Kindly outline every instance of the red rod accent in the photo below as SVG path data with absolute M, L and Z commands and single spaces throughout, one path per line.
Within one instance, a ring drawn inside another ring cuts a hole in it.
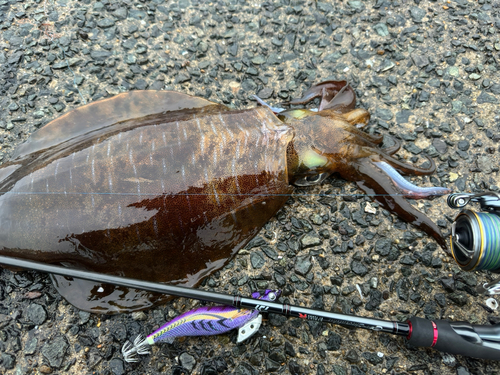
M 438 330 L 436 324 L 432 321 L 431 321 L 433 328 L 433 341 L 431 347 L 434 347 L 437 342 L 438 338 Z
M 412 335 L 412 330 L 413 330 L 411 322 L 408 320 L 407 322 L 409 326 L 409 332 L 406 338 L 408 339 L 406 340 L 410 340 L 410 339 Z

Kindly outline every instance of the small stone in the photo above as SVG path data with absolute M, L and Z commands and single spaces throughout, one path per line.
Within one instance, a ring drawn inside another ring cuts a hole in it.
M 359 362 L 359 356 L 357 352 L 355 350 L 351 349 L 346 354 L 344 358 L 351 363 L 355 363 Z
M 331 351 L 335 351 L 340 349 L 342 343 L 342 339 L 340 335 L 334 332 L 330 331 L 329 332 L 329 336 L 326 343 L 327 350 Z
M 90 318 L 90 313 L 85 311 L 79 311 L 78 313 L 80 320 L 80 324 L 84 324 L 88 322 Z
M 447 152 L 448 147 L 446 143 L 443 141 L 439 139 L 434 139 L 432 143 L 432 144 L 436 150 L 439 154 L 443 154 Z
M 5 368 L 6 369 L 13 369 L 15 365 L 16 361 L 16 360 L 15 356 L 7 353 L 2 353 L 0 356 L 0 360 L 1 366 Z
M 293 346 L 290 342 L 286 341 L 285 344 L 285 354 L 291 357 L 295 357 L 296 355 L 296 354 L 295 350 Z
M 401 278 L 396 284 L 396 291 L 399 299 L 403 301 L 408 301 L 409 295 L 409 291 L 410 285 L 407 279 L 405 278 Z
M 137 58 L 136 56 L 132 54 L 128 54 L 125 58 L 125 63 L 129 65 L 135 64 L 137 62 Z
M 112 54 L 111 52 L 105 51 L 92 51 L 90 54 L 91 58 L 95 60 L 102 61 L 104 61 L 108 59 Z
M 382 256 L 386 256 L 388 255 L 390 251 L 392 246 L 392 242 L 390 239 L 386 238 L 382 238 L 382 239 L 377 240 L 375 244 L 375 252 L 380 255 Z
M 322 244 L 322 239 L 314 232 L 309 232 L 301 238 L 300 243 L 301 241 L 302 248 L 310 248 L 308 247 L 318 246 Z
M 242 83 L 242 88 L 245 92 L 250 93 L 255 92 L 258 86 L 257 85 L 252 79 L 245 79 Z
M 492 86 L 491 84 L 490 90 L 493 94 L 498 95 L 500 95 L 500 84 L 496 83 L 495 82 Z
M 251 249 L 253 248 L 262 246 L 267 244 L 267 242 L 260 236 L 255 236 L 245 247 L 245 249 Z
M 467 151 L 469 149 L 470 145 L 469 141 L 465 140 L 461 140 L 463 141 L 459 141 L 457 147 L 462 151 Z
M 409 119 L 409 118 L 412 114 L 413 113 L 409 110 L 403 110 L 401 111 L 396 113 L 396 122 L 399 124 L 403 124 L 408 123 Z
M 243 362 L 241 362 L 236 368 L 234 373 L 236 374 L 234 375 L 251 375 L 258 374 L 258 371 L 253 367 L 247 363 Z
M 375 111 L 374 115 L 379 118 L 385 121 L 389 121 L 393 119 L 394 116 L 391 110 L 382 108 L 377 108 Z
M 344 366 L 340 365 L 333 365 L 332 368 L 332 373 L 336 375 L 346 375 L 348 374 L 347 370 Z
M 489 94 L 484 91 L 483 90 L 477 98 L 476 101 L 478 104 L 482 104 L 487 103 L 496 104 L 498 103 L 498 99 L 494 96 Z
M 458 68 L 453 66 L 454 67 L 449 67 L 448 70 L 449 75 L 454 77 L 458 77 L 459 75 L 459 70 Z
M 50 366 L 54 368 L 59 368 L 61 365 L 65 355 L 66 351 L 69 346 L 66 337 L 62 336 L 57 336 L 56 338 L 44 344 L 41 351 L 43 356 L 46 358 Z
M 444 294 L 440 293 L 439 293 L 435 295 L 434 298 L 440 307 L 445 307 L 447 304 L 446 299 Z
M 257 76 L 259 73 L 257 69 L 255 67 L 251 66 L 247 68 L 246 73 L 252 75 Z
M 423 68 L 428 65 L 429 65 L 429 60 L 427 55 L 423 55 L 413 54 L 411 56 L 413 61 L 418 68 Z
M 111 18 L 105 18 L 97 21 L 97 25 L 102 28 L 108 28 L 114 25 L 115 23 L 115 21 Z
M 175 79 L 175 83 L 183 83 L 191 80 L 191 76 L 189 74 L 181 72 L 181 73 L 178 74 Z
M 276 250 L 273 247 L 269 246 L 262 246 L 261 249 L 267 257 L 271 258 L 273 260 L 278 260 L 278 254 Z
M 453 355 L 445 353 L 441 353 L 443 362 L 446 366 L 451 367 L 455 367 L 457 363 L 456 359 Z
M 383 362 L 383 357 L 378 356 L 377 353 L 367 352 L 363 353 L 362 352 L 362 356 L 369 362 L 374 365 L 375 365 L 379 364 Z
M 132 319 L 138 321 L 145 321 L 147 319 L 147 315 L 142 311 L 137 311 L 132 313 Z
M 449 181 L 452 182 L 456 181 L 459 177 L 459 175 L 457 173 L 451 172 L 449 174 Z
M 196 364 L 196 361 L 194 357 L 189 354 L 185 352 L 178 357 L 182 366 L 183 367 L 190 372 L 192 371 Z
M 432 301 L 428 302 L 424 305 L 423 311 L 425 315 L 433 315 L 435 314 L 437 310 L 437 306 L 436 302 Z M 420 298 L 419 297 L 416 301 L 420 300 Z
M 229 46 L 227 50 L 230 55 L 235 56 L 238 54 L 238 45 L 239 44 L 235 43 L 230 46 Z
M 125 368 L 124 363 L 121 359 L 117 358 L 113 358 L 109 363 L 109 367 L 114 375 L 124 375 L 125 373 Z
M 450 300 L 451 300 L 457 305 L 461 307 L 465 306 L 467 303 L 468 302 L 468 298 L 464 293 L 460 292 L 454 292 L 448 296 Z
M 405 255 L 400 259 L 400 263 L 404 265 L 408 265 L 410 266 L 414 265 L 416 261 L 415 260 L 411 255 Z
M 15 111 L 19 109 L 19 105 L 16 103 L 15 102 L 11 103 L 8 107 L 9 111 Z
M 44 117 L 45 115 L 44 111 L 40 110 L 33 112 L 33 117 L 36 119 L 40 119 Z
M 254 269 L 258 269 L 262 268 L 265 264 L 265 260 L 261 252 L 259 251 L 253 251 L 250 255 L 250 261 Z
M 46 365 L 42 365 L 39 367 L 39 371 L 44 374 L 51 374 L 52 372 L 52 368 Z
M 372 290 L 370 293 L 370 299 L 366 305 L 365 304 L 365 309 L 369 311 L 373 311 L 379 307 L 383 300 L 383 293 L 377 290 Z
M 117 18 L 121 20 L 127 19 L 128 11 L 126 7 L 122 7 L 117 9 L 111 14 Z
M 266 372 L 273 372 L 279 370 L 280 366 L 281 368 L 280 363 L 279 363 L 269 358 L 266 358 L 265 360 L 265 364 Z
M 300 275 L 305 277 L 307 273 L 311 270 L 312 266 L 311 258 L 308 254 L 303 256 L 297 257 L 295 263 L 295 272 Z
M 404 148 L 411 153 L 415 155 L 417 155 L 421 153 L 422 151 L 422 149 L 417 146 L 413 143 L 408 143 L 403 146 L 403 148 Z
M 378 35 L 384 37 L 389 35 L 389 31 L 386 24 L 384 23 L 379 23 L 372 27 Z
M 148 86 L 148 84 L 146 80 L 142 79 L 139 79 L 135 82 L 134 87 L 138 90 L 145 90 Z
M 37 325 L 40 325 L 44 323 L 47 317 L 47 314 L 45 310 L 41 305 L 35 303 L 28 305 L 27 312 L 27 318 L 32 322 Z
M 265 88 L 261 90 L 257 93 L 257 96 L 262 99 L 267 99 L 272 97 L 274 90 L 271 88 Z
M 276 314 L 269 314 L 269 324 L 271 324 L 271 326 L 280 327 L 284 325 L 287 321 L 287 319 L 285 316 Z
M 426 14 L 426 11 L 418 7 L 415 6 L 410 8 L 410 15 L 415 23 L 421 23 Z
M 359 10 L 363 8 L 363 2 L 356 0 L 350 0 L 352 1 L 348 1 L 348 5 L 352 8 L 358 10 Z
M 459 375 L 470 375 L 470 373 L 467 368 L 466 368 L 462 366 L 460 367 L 458 367 L 457 370 L 456 374 Z
M 35 353 L 38 342 L 38 339 L 34 336 L 30 332 L 24 348 L 24 354 L 29 355 L 33 354 Z
M 255 57 L 251 60 L 253 64 L 260 65 L 265 63 L 266 62 L 265 58 L 261 55 L 259 55 Z
M 360 276 L 364 276 L 368 273 L 368 269 L 362 262 L 358 261 L 353 261 L 351 264 L 351 270 L 356 274 Z

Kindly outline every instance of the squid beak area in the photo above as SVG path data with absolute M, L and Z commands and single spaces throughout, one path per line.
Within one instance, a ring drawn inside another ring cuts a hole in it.
M 356 101 L 356 96 L 354 90 L 350 86 L 346 86 L 346 87 L 332 95 L 331 94 L 323 98 L 324 105 L 322 102 L 321 110 L 331 109 L 337 111 L 341 113 L 346 113 L 354 109 Z

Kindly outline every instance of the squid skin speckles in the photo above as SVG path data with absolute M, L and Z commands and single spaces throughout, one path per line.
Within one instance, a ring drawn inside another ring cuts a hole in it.
M 295 185 L 306 186 L 319 183 L 332 173 L 357 183 L 360 188 L 401 218 L 429 234 L 442 246 L 446 246 L 438 227 L 428 218 L 408 203 L 402 194 L 413 195 L 406 190 L 415 190 L 418 197 L 427 195 L 428 191 L 401 184 L 392 171 L 376 166 L 383 162 L 403 174 L 423 175 L 434 172 L 434 162 L 427 170 L 405 164 L 391 156 L 398 148 L 379 149 L 382 139 L 365 133 L 358 128 L 369 121 L 369 112 L 355 108 L 355 91 L 344 81 L 327 81 L 311 87 L 304 97 L 291 103 L 306 103 L 316 96 L 321 98 L 320 110 L 290 109 L 275 113 L 267 107 L 233 110 L 207 100 L 171 91 L 133 91 L 85 105 L 67 113 L 40 129 L 14 151 L 11 160 L 0 167 L 0 234 L 0 254 L 151 281 L 195 286 L 205 277 L 224 266 L 286 202 Z M 56 276 L 52 276 L 55 287 L 69 302 L 82 310 L 107 314 L 144 309 L 165 301 L 167 297 L 146 292 Z M 435 194 L 444 194 L 447 190 L 433 189 Z

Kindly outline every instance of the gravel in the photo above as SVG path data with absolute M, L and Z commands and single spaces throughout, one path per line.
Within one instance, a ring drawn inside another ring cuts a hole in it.
M 415 184 L 448 186 L 457 191 L 498 190 L 500 69 L 500 8 L 497 2 L 456 0 L 450 2 L 377 0 L 328 2 L 292 0 L 266 2 L 181 0 L 176 2 L 150 1 L 39 0 L 32 2 L 0 0 L 0 162 L 8 160 L 14 149 L 32 133 L 59 115 L 89 102 L 134 89 L 169 89 L 199 96 L 239 109 L 256 105 L 249 97 L 255 93 L 274 105 L 298 96 L 314 83 L 332 79 L 347 79 L 358 94 L 358 105 L 373 114 L 366 132 L 397 138 L 403 145 L 398 156 L 421 165 L 429 154 L 439 167 L 433 176 L 411 178 Z M 435 373 L 444 374 L 499 373 L 499 363 L 449 355 L 430 350 L 409 348 L 400 337 L 271 315 L 252 339 L 236 345 L 236 332 L 221 336 L 178 339 L 171 345 L 157 345 L 135 365 L 123 362 L 120 351 L 125 340 L 148 334 L 165 322 L 201 303 L 181 298 L 136 315 L 101 316 L 78 311 L 56 293 L 48 276 L 32 272 L 15 273 L 0 269 L 0 373 L 21 375 L 30 373 L 175 374 L 257 374 L 267 372 L 298 374 Z M 246 295 L 259 288 L 282 288 L 282 302 L 383 319 L 404 321 L 411 315 L 484 324 L 500 321 L 497 310 L 485 310 L 485 298 L 476 294 L 474 285 L 492 280 L 493 275 L 483 272 L 465 273 L 432 240 L 363 196 L 354 184 L 332 177 L 313 189 L 297 189 L 286 205 L 224 269 L 206 278 L 203 288 Z M 441 197 L 429 203 L 414 203 L 448 233 L 455 214 Z

